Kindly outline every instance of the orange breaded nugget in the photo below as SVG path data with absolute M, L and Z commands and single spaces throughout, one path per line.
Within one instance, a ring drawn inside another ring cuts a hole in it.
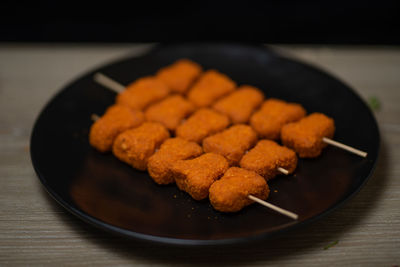
M 169 89 L 165 83 L 160 80 L 153 77 L 145 77 L 139 79 L 127 86 L 127 87 L 124 91 L 117 95 L 116 99 L 116 103 L 121 105 L 125 105 L 133 109 L 142 110 L 151 104 L 156 102 L 166 97 L 169 93 Z
M 156 77 L 164 82 L 170 89 L 173 92 L 182 94 L 186 92 L 196 79 L 201 75 L 202 69 L 200 65 L 194 62 L 187 59 L 182 59 L 177 61 L 171 65 L 163 68 L 158 71 Z
M 245 85 L 240 87 L 235 91 L 229 95 L 223 98 L 216 102 L 213 106 L 214 109 L 228 116 L 234 124 L 247 123 L 250 118 L 251 114 L 260 106 L 264 98 L 263 93 L 258 89 L 252 86 Z
M 172 172 L 175 178 L 176 183 L 179 188 L 180 189 L 188 193 L 196 200 L 207 198 L 210 186 L 219 178 L 221 177 L 228 168 L 228 163 L 225 158 L 217 154 L 211 153 L 206 153 L 194 159 L 186 160 L 180 160 L 174 163 L 172 167 Z
M 212 105 L 215 101 L 233 91 L 236 87 L 236 83 L 227 76 L 215 70 L 210 70 L 205 72 L 193 86 L 188 94 L 188 99 L 198 107 L 206 107 Z
M 162 124 L 170 130 L 175 130 L 182 121 L 184 119 L 192 113 L 194 112 L 195 108 L 192 103 L 188 101 L 180 95 L 173 95 L 149 107 L 145 112 L 145 116 L 146 120 L 158 122 Z
M 295 123 L 290 123 L 286 125 L 282 128 L 281 137 L 282 143 L 287 146 L 293 149 L 298 153 L 300 158 L 310 158 L 319 156 L 321 154 L 322 150 L 327 144 L 322 141 L 322 137 L 332 138 L 334 134 L 335 130 L 334 120 L 321 113 L 313 113 L 308 116 Z
M 255 172 L 236 167 L 231 167 L 226 172 L 222 178 L 211 185 L 209 192 L 209 198 L 212 205 L 216 210 L 224 212 L 236 212 L 248 205 L 255 203 L 247 197 L 251 195 L 264 200 L 267 199 L 270 191 L 267 183 L 264 178 L 259 175 Z
M 198 110 L 192 115 L 176 129 L 176 136 L 180 137 L 187 140 L 199 143 L 206 137 L 213 134 L 218 132 L 224 129 L 228 126 L 230 122 L 228 117 L 215 111 L 207 108 L 203 108 Z
M 124 131 L 128 129 L 133 128 L 138 126 L 144 122 L 144 114 L 140 111 L 132 110 L 125 106 L 117 105 L 113 105 L 107 109 L 104 115 L 99 119 L 91 126 L 89 136 L 89 140 L 90 144 L 98 150 L 104 152 L 111 151 L 112 145 L 117 135 Z
M 165 140 L 170 137 L 168 130 L 160 123 L 146 122 L 136 128 L 125 131 L 116 137 L 113 147 L 113 153 L 120 160 L 129 164 L 135 168 L 141 170 L 146 170 L 147 166 L 148 158 L 153 155 L 155 151 L 163 142 Z
M 205 152 L 212 152 L 224 156 L 228 161 L 230 165 L 237 165 L 244 154 L 249 149 L 256 144 L 257 140 L 257 135 L 253 129 L 249 126 L 241 124 L 232 126 L 228 129 L 220 133 L 218 133 L 203 140 L 203 148 Z
M 179 138 L 169 138 L 161 145 L 160 149 L 151 156 L 148 161 L 148 171 L 150 175 L 156 183 L 161 184 L 166 184 L 173 183 L 174 179 L 172 174 L 171 169 L 172 164 L 178 160 L 182 160 L 191 158 L 199 156 L 203 153 L 202 148 L 196 143 L 192 142 Z
M 277 169 L 280 167 L 286 169 L 289 173 L 293 173 L 296 168 L 298 159 L 294 151 L 286 147 L 278 145 L 276 142 L 269 140 L 260 140 L 254 148 L 244 155 L 240 162 L 240 167 L 249 170 L 254 171 L 268 180 L 273 178 L 280 173 Z
M 293 103 L 289 103 L 282 100 L 274 99 L 267 99 L 263 104 L 260 110 L 255 113 L 251 116 L 250 123 L 254 130 L 258 133 L 260 137 L 270 139 L 277 140 L 280 136 L 281 128 L 287 123 L 296 121 L 302 118 L 306 115 L 306 111 L 301 105 Z

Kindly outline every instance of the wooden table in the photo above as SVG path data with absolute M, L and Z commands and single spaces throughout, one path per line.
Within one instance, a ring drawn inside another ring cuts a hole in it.
M 391 266 L 400 264 L 400 54 L 400 48 L 293 46 L 273 46 L 277 52 L 315 64 L 340 78 L 353 87 L 365 99 L 375 95 L 381 102 L 381 110 L 375 113 L 380 126 L 382 141 L 381 153 L 377 169 L 365 187 L 353 199 L 336 211 L 316 222 L 278 238 L 256 246 L 197 249 L 187 249 L 163 247 L 123 239 L 96 229 L 71 215 L 50 198 L 37 178 L 31 164 L 29 153 L 29 138 L 34 121 L 43 106 L 61 87 L 86 71 L 127 54 L 142 54 L 150 45 L 24 45 L 2 44 L 0 48 L 0 247 L 0 265 L 55 265 L 59 264 L 108 265 L 184 265 L 188 264 L 211 265 L 218 263 L 229 265 L 330 266 L 334 265 L 369 266 Z M 324 251 L 324 247 L 336 241 L 336 245 Z

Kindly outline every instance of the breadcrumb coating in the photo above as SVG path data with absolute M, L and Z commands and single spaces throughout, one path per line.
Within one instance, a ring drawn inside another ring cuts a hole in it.
M 260 140 L 254 148 L 244 155 L 240 162 L 240 167 L 249 170 L 253 171 L 264 177 L 267 181 L 273 178 L 281 172 L 278 171 L 278 167 L 285 169 L 290 173 L 293 173 L 297 166 L 298 159 L 295 152 L 287 147 L 281 146 L 275 142 L 270 140 Z
M 214 134 L 224 129 L 228 126 L 230 122 L 228 117 L 213 110 L 208 108 L 203 108 L 198 110 L 193 114 L 176 129 L 176 134 L 177 136 L 187 140 L 199 143 L 206 137 L 210 135 Z
M 203 140 L 203 148 L 205 152 L 212 152 L 224 156 L 228 161 L 231 166 L 238 165 L 240 160 L 247 150 L 254 146 L 257 141 L 257 135 L 253 129 L 247 125 L 239 124 L 230 127 L 222 132 L 211 136 Z
M 200 65 L 190 60 L 186 59 L 180 59 L 169 66 L 162 68 L 157 72 L 156 77 L 162 81 L 170 88 L 171 92 L 183 94 L 186 93 L 189 88 L 193 83 L 200 75 L 202 71 L 202 69 Z
M 169 138 L 161 145 L 160 149 L 151 156 L 148 161 L 148 170 L 149 174 L 156 183 L 161 184 L 169 184 L 174 182 L 174 178 L 171 171 L 172 164 L 178 160 L 189 159 L 201 155 L 203 152 L 202 148 L 196 143 L 192 142 L 179 138 Z
M 289 123 L 282 128 L 281 139 L 284 145 L 293 149 L 298 153 L 299 157 L 304 158 L 311 158 L 318 157 L 321 153 L 323 149 L 327 144 L 322 141 L 322 137 L 333 138 L 335 130 L 334 120 L 325 115 L 321 113 L 313 113 L 297 122 L 293 123 Z
M 145 112 L 145 116 L 146 120 L 151 121 L 158 122 L 162 124 L 170 130 L 175 130 L 182 121 L 189 115 L 194 112 L 195 108 L 193 104 L 185 99 L 180 95 L 172 95 L 157 103 L 149 107 Z
M 206 153 L 194 159 L 186 160 L 180 160 L 175 162 L 172 167 L 172 171 L 178 188 L 188 193 L 196 200 L 201 200 L 207 198 L 209 193 L 209 189 L 211 185 L 225 173 L 229 166 L 225 158 L 217 154 L 211 153 Z
M 217 101 L 213 106 L 214 109 L 228 116 L 234 124 L 245 123 L 249 121 L 250 117 L 255 110 L 260 106 L 264 98 L 263 94 L 260 90 L 255 87 L 247 85 L 243 85 L 235 91 L 229 95 Z
M 282 100 L 276 99 L 267 99 L 262 105 L 259 111 L 255 112 L 251 117 L 250 124 L 262 139 L 263 138 L 275 140 L 279 139 L 280 135 L 281 129 L 287 123 L 296 121 L 302 118 L 306 115 L 305 109 L 299 104 L 293 103 L 289 103 Z
M 198 107 L 207 107 L 213 104 L 217 100 L 233 91 L 236 87 L 236 83 L 227 76 L 215 70 L 208 70 L 203 74 L 193 86 L 190 90 L 188 94 L 188 99 Z
M 168 130 L 160 123 L 146 122 L 136 128 L 125 131 L 117 136 L 113 146 L 113 154 L 120 160 L 127 163 L 133 167 L 140 170 L 146 170 L 149 157 L 151 157 L 163 142 L 170 137 Z
M 118 134 L 128 129 L 133 128 L 138 126 L 144 122 L 144 114 L 140 111 L 136 110 L 132 110 L 125 106 L 117 105 L 113 105 L 108 108 L 103 116 L 93 123 L 90 129 L 89 136 L 89 142 L 91 146 L 95 147 L 98 151 L 102 152 L 106 152 L 111 151 L 113 143 Z
M 164 98 L 168 95 L 170 91 L 168 87 L 165 83 L 158 79 L 154 77 L 145 77 L 139 79 L 127 86 L 124 91 L 117 95 L 116 99 L 116 103 L 121 105 L 125 105 L 133 109 L 140 110 L 144 110 L 148 106 Z
M 253 203 L 255 203 L 247 197 L 250 195 L 254 196 L 263 200 L 267 199 L 270 191 L 267 183 L 264 178 L 255 172 L 236 167 L 230 167 L 225 173 L 223 177 L 212 184 L 209 191 L 209 198 L 212 205 L 216 210 L 223 212 L 236 212 Z

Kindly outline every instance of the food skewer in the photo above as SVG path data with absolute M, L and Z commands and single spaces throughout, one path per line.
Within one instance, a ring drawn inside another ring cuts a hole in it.
M 159 173 L 155 175 L 154 170 L 159 170 L 148 165 L 148 168 L 151 168 L 151 176 L 156 183 L 163 184 L 172 183 L 171 177 L 172 175 L 171 170 L 171 166 L 166 166 L 162 162 L 158 162 L 160 166 L 163 166 L 163 172 L 166 174 L 161 174 Z M 249 194 L 247 197 L 251 200 L 260 204 L 277 212 L 281 214 L 289 217 L 296 220 L 298 219 L 298 215 L 294 213 L 281 208 L 277 206 L 267 202 L 253 195 Z M 187 141 L 178 141 L 179 138 L 165 139 L 168 136 L 166 136 L 161 138 L 165 140 L 164 143 L 167 143 L 169 139 L 172 142 L 186 142 L 189 144 L 185 145 L 190 147 L 187 153 L 187 156 L 194 155 L 198 155 L 199 157 L 200 149 L 196 149 L 197 144 L 193 142 Z M 132 159 L 128 160 L 122 155 L 120 150 L 117 156 L 121 160 L 133 166 L 138 167 L 143 170 L 146 168 L 147 160 L 144 162 L 140 161 L 139 167 L 138 165 L 138 160 L 134 160 L 132 163 Z M 150 157 L 148 162 L 150 165 L 153 164 L 152 159 L 158 153 L 166 152 L 161 149 Z M 92 114 L 91 117 L 93 121 L 97 121 L 100 117 L 100 116 L 96 114 Z M 278 170 L 286 174 L 290 173 L 285 169 L 278 166 Z M 222 163 L 222 169 L 226 168 L 228 165 Z M 180 186 L 180 190 L 188 191 L 183 188 L 185 185 Z M 223 157 L 219 156 L 218 160 L 222 158 L 222 161 L 226 161 Z M 117 145 L 116 143 L 115 147 L 119 147 L 124 145 Z M 114 147 L 114 153 L 118 151 Z M 200 197 L 197 194 L 195 199 Z M 206 194 L 204 189 L 202 194 Z M 191 148 L 189 143 L 192 143 Z M 204 188 L 207 189 L 208 185 Z M 159 176 L 161 175 L 166 177 Z
M 122 92 L 125 88 L 126 87 L 116 81 L 105 75 L 101 73 L 96 73 L 93 78 L 97 83 L 118 93 Z M 330 145 L 335 146 L 339 148 L 355 154 L 365 158 L 366 156 L 367 158 L 368 153 L 352 147 L 336 141 L 323 135 L 322 140 L 323 142 Z M 288 172 L 281 168 L 277 169 L 284 174 L 288 175 Z M 258 123 L 253 124 L 252 122 L 253 126 Z
M 280 167 L 277 167 L 277 170 L 283 174 L 288 175 L 289 175 L 289 171 L 284 168 Z M 99 120 L 101 118 L 98 114 L 94 114 L 94 112 L 91 116 L 91 120 L 95 122 Z M 189 139 L 188 141 L 190 141 Z

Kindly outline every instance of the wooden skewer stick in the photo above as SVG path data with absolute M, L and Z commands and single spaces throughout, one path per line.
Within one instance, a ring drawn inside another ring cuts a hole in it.
M 117 93 L 119 93 L 125 90 L 126 87 L 121 84 L 120 83 L 101 73 L 95 73 L 93 77 L 94 81 L 95 81 L 101 85 L 116 92 Z
M 296 220 L 298 219 L 298 215 L 294 213 L 287 210 L 281 208 L 265 201 L 258 198 L 254 196 L 250 195 L 248 195 L 248 198 L 260 204 L 277 212 L 281 214 Z
M 365 158 L 366 156 L 367 158 L 367 152 L 362 151 L 349 146 L 333 140 L 325 137 L 324 138 L 323 136 L 322 141 L 326 143 L 337 147 L 343 149 L 347 151 L 358 155 Z
M 286 175 L 290 174 L 289 173 L 289 171 L 281 167 L 278 167 L 277 170 L 282 173 Z

